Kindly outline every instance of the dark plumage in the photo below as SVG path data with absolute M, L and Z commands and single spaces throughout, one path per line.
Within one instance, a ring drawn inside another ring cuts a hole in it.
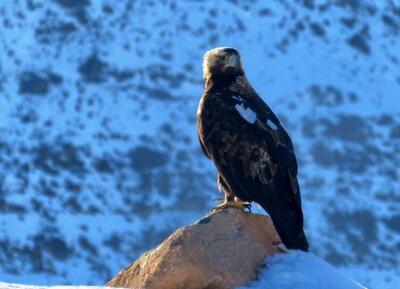
M 258 202 L 270 215 L 278 233 L 287 248 L 292 249 L 308 250 L 309 246 L 303 230 L 303 217 L 299 185 L 297 179 L 297 163 L 291 139 L 276 116 L 263 100 L 258 96 L 248 82 L 242 68 L 239 54 L 234 48 L 217 48 L 205 54 L 203 67 L 205 83 L 205 90 L 198 107 L 198 134 L 201 146 L 207 157 L 212 160 L 218 171 L 218 185 L 224 189 L 226 206 L 220 204 L 220 208 L 243 202 Z

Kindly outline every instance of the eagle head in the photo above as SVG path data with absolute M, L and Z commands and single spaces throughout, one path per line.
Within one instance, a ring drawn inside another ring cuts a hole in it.
M 244 75 L 244 72 L 242 68 L 240 56 L 239 52 L 236 49 L 228 47 L 220 47 L 210 50 L 205 53 L 203 60 L 203 76 L 205 80 L 215 77 L 234 77 L 240 75 Z

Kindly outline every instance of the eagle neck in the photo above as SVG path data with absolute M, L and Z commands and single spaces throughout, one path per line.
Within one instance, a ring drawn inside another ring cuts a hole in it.
M 205 92 L 222 92 L 229 91 L 243 95 L 251 95 L 256 94 L 254 90 L 247 79 L 245 75 L 241 75 L 233 77 L 228 78 L 218 77 L 211 77 L 205 80 Z

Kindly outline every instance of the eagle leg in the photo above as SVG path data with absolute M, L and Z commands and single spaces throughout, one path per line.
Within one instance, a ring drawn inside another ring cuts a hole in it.
M 251 203 L 242 201 L 236 197 L 232 199 L 231 198 L 227 198 L 225 197 L 223 202 L 222 202 L 218 205 L 212 209 L 212 212 L 215 212 L 223 210 L 227 208 L 232 207 L 245 211 L 246 209 L 250 211 L 248 212 L 251 212 Z
M 224 198 L 222 199 L 218 198 L 213 200 L 219 202 L 219 205 L 212 209 L 212 212 L 214 212 L 222 210 L 226 208 L 233 207 L 237 208 L 244 211 L 247 209 L 250 213 L 251 211 L 251 203 L 249 202 L 245 202 L 240 199 L 233 194 L 226 182 L 220 174 L 218 174 L 217 183 L 217 187 L 219 191 L 224 193 Z

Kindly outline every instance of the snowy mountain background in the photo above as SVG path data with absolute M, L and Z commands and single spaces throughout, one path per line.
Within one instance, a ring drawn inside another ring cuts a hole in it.
M 400 288 L 400 168 L 400 1 L 325 0 L 223 1 L 183 1 L 7 0 L 0 2 L 0 281 L 45 285 L 62 284 L 88 284 L 101 285 L 145 251 L 155 246 L 176 228 L 194 221 L 214 205 L 212 199 L 220 196 L 216 191 L 214 167 L 202 154 L 196 137 L 196 107 L 202 91 L 201 62 L 204 51 L 219 46 L 233 46 L 241 51 L 249 80 L 264 99 L 280 117 L 294 142 L 300 165 L 300 177 L 307 234 L 314 252 L 354 279 L 371 288 Z

